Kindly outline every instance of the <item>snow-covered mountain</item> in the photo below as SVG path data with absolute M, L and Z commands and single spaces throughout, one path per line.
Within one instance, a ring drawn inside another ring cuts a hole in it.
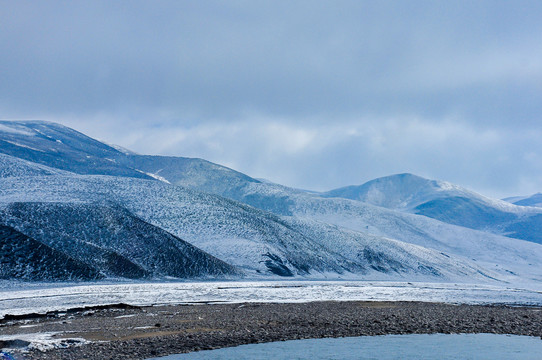
M 542 210 L 517 206 L 501 200 L 494 200 L 447 182 L 427 179 L 410 174 L 399 174 L 373 180 L 359 186 L 351 186 L 330 191 L 322 195 L 326 197 L 336 197 L 357 200 L 390 209 L 422 215 L 452 224 L 534 242 L 542 243 Z
M 374 204 L 360 200 L 352 186 L 342 199 L 339 193 L 312 193 L 250 178 L 233 170 L 200 160 L 174 158 L 169 160 L 172 168 L 194 161 L 198 163 L 198 171 L 194 171 L 196 179 L 192 179 L 191 172 L 173 171 L 164 174 L 164 178 L 169 182 L 224 196 L 279 215 L 315 220 L 368 234 L 390 238 L 462 256 L 489 264 L 492 269 L 503 265 L 512 272 L 528 274 L 532 271 L 533 265 L 524 266 L 519 264 L 540 264 L 540 246 L 532 246 L 522 241 L 518 242 L 502 235 L 512 236 L 534 242 L 540 242 L 542 232 L 538 230 L 542 221 L 538 210 L 526 209 L 498 200 L 493 200 L 446 182 L 429 180 L 409 174 L 393 176 L 372 183 L 364 188 L 366 193 L 370 189 L 380 189 L 380 200 Z M 527 262 L 523 257 L 523 252 L 529 253 Z M 215 181 L 199 181 L 208 178 Z M 354 199 L 345 199 L 349 195 Z M 442 205 L 439 212 L 437 205 Z
M 112 147 L 91 138 L 74 130 L 59 124 L 40 121 L 0 121 L 0 152 L 24 160 L 54 168 L 81 174 L 101 174 L 117 176 L 126 176 L 140 178 L 149 178 L 149 176 L 139 171 L 123 166 L 118 166 L 115 162 L 116 157 L 125 155 L 124 153 Z
M 93 233 L 102 234 L 110 221 L 110 215 L 94 214 L 106 204 L 114 203 L 127 209 L 145 221 L 182 238 L 201 249 L 251 274 L 291 276 L 297 275 L 319 277 L 355 274 L 372 278 L 428 278 L 455 279 L 467 276 L 471 278 L 487 279 L 496 275 L 466 259 L 373 235 L 342 229 L 316 221 L 282 217 L 224 198 L 156 181 L 104 176 L 50 176 L 0 179 L 0 204 L 4 204 L 6 224 L 37 237 L 58 238 L 61 244 L 73 237 L 85 243 L 99 241 L 100 248 L 110 248 L 133 261 L 134 257 L 122 254 L 122 246 L 136 247 L 133 242 L 125 243 L 124 239 L 132 235 L 134 225 L 116 220 L 115 237 L 106 232 L 104 241 Z M 23 206 L 15 201 L 19 201 L 27 207 L 36 208 L 34 202 L 40 201 L 38 208 L 55 210 L 26 212 L 15 217 L 12 208 Z M 143 250 L 147 253 L 159 250 L 160 246 Z M 70 205 L 57 206 L 57 202 L 70 202 Z
M 96 270 L 96 269 L 74 259 L 63 252 L 52 248 L 38 241 L 23 234 L 8 226 L 0 225 L 0 279 L 43 280 L 97 280 L 105 277 Z
M 481 202 L 484 216 L 488 208 L 516 216 L 509 225 L 519 224 L 518 219 L 529 220 L 539 214 L 514 205 L 488 199 L 450 184 L 413 177 L 381 187 L 383 195 L 376 205 L 355 197 L 355 189 L 340 193 L 317 194 L 260 181 L 231 169 L 199 159 L 137 155 L 99 142 L 60 125 L 41 122 L 2 122 L 0 126 L 0 150 L 4 176 L 0 180 L 0 201 L 5 225 L 55 250 L 53 239 L 99 250 L 93 257 L 107 265 L 107 251 L 117 254 L 141 269 L 141 276 L 185 276 L 154 265 L 163 263 L 154 252 L 162 246 L 153 241 L 143 246 L 139 257 L 123 250 L 123 246 L 136 247 L 140 240 L 123 241 L 132 235 L 132 221 L 154 227 L 149 232 L 182 239 L 250 276 L 354 277 L 372 279 L 430 279 L 468 281 L 483 281 L 493 278 L 516 281 L 520 278 L 542 280 L 542 246 L 532 243 L 455 225 L 460 208 L 452 202 L 450 214 L 455 214 L 452 220 L 426 214 L 417 215 L 420 206 L 438 200 L 463 198 Z M 97 269 L 107 276 L 131 276 L 115 273 L 111 266 L 98 266 L 74 250 L 73 258 Z M 494 226 L 498 217 L 482 219 L 476 224 L 487 223 Z M 18 216 L 14 216 L 14 209 L 26 209 Z M 60 221 L 75 217 L 72 225 Z M 490 228 L 493 233 L 506 233 L 501 229 Z M 114 227 L 108 214 L 114 214 Z M 143 257 L 152 263 L 140 262 Z M 480 216 L 471 210 L 470 215 Z
M 4 154 L 0 153 L 0 178 L 10 177 L 33 176 L 56 175 L 64 174 L 68 174 L 69 172 L 64 171 L 28 161 Z
M 327 197 L 336 197 L 362 201 L 366 203 L 391 209 L 402 210 L 410 210 L 414 209 L 421 204 L 440 198 L 459 197 L 474 197 L 477 195 L 467 190 L 446 182 L 426 179 L 412 174 L 405 173 L 379 178 L 368 182 L 362 185 L 356 186 L 354 185 L 336 189 L 323 193 L 322 196 Z
M 350 199 L 398 211 L 421 215 L 451 224 L 538 243 L 542 243 L 542 211 L 522 208 L 504 201 L 491 199 L 447 182 L 427 179 L 410 174 L 403 174 L 377 179 L 360 186 L 352 186 L 318 194 L 290 188 L 252 178 L 228 168 L 199 159 L 153 156 L 155 157 L 132 156 L 125 159 L 131 167 L 141 169 L 150 174 L 158 175 L 164 181 L 223 196 L 280 215 L 296 215 L 294 210 L 302 205 L 296 205 L 304 199 L 312 203 L 316 197 Z M 381 233 L 387 236 L 391 234 Z
M 519 206 L 523 206 L 542 207 L 542 193 L 537 193 L 530 196 L 524 196 L 512 197 L 503 199 L 503 201 L 506 201 Z
M 240 275 L 240 271 L 159 228 L 145 222 L 119 206 L 102 204 L 101 205 L 75 202 L 66 203 L 52 202 L 12 202 L 0 208 L 0 222 L 11 227 L 35 240 L 84 264 L 105 276 L 112 277 L 138 278 L 164 276 L 187 278 L 209 276 Z

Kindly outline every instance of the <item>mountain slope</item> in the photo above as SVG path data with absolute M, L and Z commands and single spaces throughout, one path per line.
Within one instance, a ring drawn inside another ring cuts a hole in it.
M 360 196 L 353 196 L 354 200 L 337 198 L 338 193 L 320 195 L 252 179 L 245 181 L 232 170 L 225 168 L 217 170 L 211 165 L 199 170 L 198 177 L 207 176 L 216 178 L 212 186 L 192 180 L 189 173 L 178 177 L 170 176 L 165 178 L 170 182 L 192 187 L 202 191 L 212 192 L 276 214 L 312 219 L 373 235 L 386 237 L 479 260 L 489 263 L 492 268 L 504 264 L 514 272 L 528 273 L 530 265 L 517 267 L 514 263 L 525 264 L 541 263 L 537 256 L 527 255 L 529 261 L 524 260 L 522 250 L 542 255 L 538 246 L 532 246 L 514 240 L 462 228 L 489 231 L 493 234 L 513 236 L 537 243 L 542 232 L 536 230 L 540 220 L 536 214 L 503 202 L 489 199 L 449 183 L 429 180 L 409 174 L 389 177 L 386 181 L 376 181 L 372 184 L 387 184 L 380 191 L 378 205 L 389 204 L 405 209 L 401 211 L 379 207 L 359 201 Z M 439 222 L 431 221 L 428 217 L 458 226 L 447 226 Z M 443 202 L 446 206 L 438 207 L 436 202 Z M 398 184 L 409 184 L 402 190 Z M 463 203 L 462 199 L 468 199 L 467 204 Z M 220 182 L 221 174 L 226 178 Z M 375 187 L 367 186 L 365 191 Z M 350 188 L 351 195 L 354 189 Z M 410 213 L 424 216 L 415 216 Z
M 520 225 L 508 233 L 520 233 L 520 229 L 526 229 L 525 238 L 536 229 L 537 213 L 503 202 L 495 202 L 446 183 L 437 184 L 438 190 L 422 191 L 408 198 L 413 187 L 428 188 L 426 179 L 410 179 L 409 191 L 395 191 L 392 204 L 404 204 L 400 211 L 349 199 L 331 198 L 257 180 L 228 168 L 199 159 L 135 155 L 104 144 L 94 144 L 88 151 L 85 146 L 71 146 L 69 155 L 84 166 L 70 167 L 70 171 L 86 174 L 104 174 L 101 161 L 97 166 L 82 159 L 94 156 L 108 162 L 107 171 L 123 177 L 65 175 L 61 176 L 12 178 L 0 180 L 0 202 L 24 202 L 116 203 L 145 221 L 184 239 L 227 262 L 253 273 L 286 275 L 343 274 L 352 273 L 369 277 L 385 274 L 392 276 L 424 276 L 483 277 L 481 268 L 489 268 L 505 277 L 513 273 L 532 278 L 542 278 L 542 246 L 448 224 L 427 217 L 414 215 L 408 212 L 422 212 L 453 223 L 464 211 L 460 202 L 417 209 L 421 204 L 432 205 L 430 201 L 448 200 L 454 196 L 482 202 L 482 215 L 470 212 L 481 218 L 489 204 L 506 216 L 512 213 L 516 216 L 507 226 Z M 54 167 L 54 147 L 50 152 L 42 142 L 50 140 L 34 137 L 36 123 L 12 127 L 10 131 L 26 133 L 27 141 L 49 155 L 39 158 L 43 163 Z M 54 139 L 52 133 L 66 136 L 59 141 L 72 144 L 92 142 L 76 131 L 55 130 L 58 126 L 39 122 L 39 131 Z M 502 222 L 489 229 L 479 225 L 485 221 L 495 221 L 496 215 L 491 215 L 471 226 L 506 235 Z M 429 214 L 436 209 L 446 211 L 447 219 L 441 214 Z M 429 251 L 422 257 L 419 245 Z M 432 276 L 427 274 L 426 268 L 436 269 Z M 445 262 L 446 256 L 454 259 L 455 264 Z M 128 173 L 136 171 L 137 177 L 132 179 Z M 199 191 L 225 196 L 230 200 Z M 106 155 L 98 153 L 103 146 Z M 0 140 L 7 134 L 0 131 Z M 186 186 L 197 191 L 169 184 Z M 136 179 L 143 176 L 153 180 Z M 49 125 L 53 130 L 42 129 Z M 397 264 L 405 264 L 403 269 Z
M 254 182 L 259 183 L 259 181 L 229 168 L 200 159 L 168 156 L 129 155 L 117 158 L 117 162 L 121 165 L 140 170 L 156 178 L 166 180 L 175 185 L 181 185 L 201 189 L 207 189 L 207 192 L 215 193 L 214 188 L 225 189 L 233 189 L 247 182 Z
M 297 216 L 294 210 L 303 199 L 313 202 L 316 196 L 327 198 L 342 198 L 360 201 L 377 206 L 425 216 L 451 224 L 538 243 L 542 243 L 542 222 L 540 217 L 541 211 L 526 210 L 502 201 L 490 199 L 447 182 L 426 179 L 410 174 L 401 174 L 374 180 L 360 186 L 351 186 L 320 194 L 313 194 L 275 184 L 262 182 L 230 169 L 203 160 L 172 157 L 165 158 L 158 156 L 152 157 L 132 156 L 129 165 L 160 176 L 168 182 L 223 196 L 280 215 Z M 388 232 L 383 232 L 379 235 L 392 236 Z
M 0 121 L 0 152 L 15 157 L 54 168 L 81 174 L 100 174 L 150 179 L 148 175 L 133 169 L 124 166 L 120 166 L 115 163 L 115 158 L 126 154 L 118 150 L 67 127 L 54 123 L 39 121 Z
M 13 202 L 23 192 L 25 201 L 44 201 L 48 202 L 69 201 L 73 204 L 82 203 L 86 208 L 89 201 L 96 203 L 107 201 L 114 202 L 128 209 L 146 221 L 186 240 L 194 245 L 231 264 L 241 267 L 252 274 L 299 275 L 320 277 L 326 274 L 346 274 L 350 273 L 369 278 L 425 278 L 454 279 L 469 278 L 486 279 L 493 274 L 464 259 L 392 240 L 353 231 L 344 230 L 314 221 L 281 217 L 220 197 L 166 184 L 161 182 L 102 176 L 56 176 L 52 177 L 29 177 L 17 179 L 0 179 L 0 202 L 9 209 L 13 207 Z M 38 220 L 44 215 L 30 216 L 35 223 L 24 225 L 27 212 L 15 216 L 11 209 L 8 213 L 14 224 L 23 224 L 21 229 L 44 229 L 48 231 L 71 226 L 54 223 L 43 224 Z M 89 222 L 95 224 L 98 229 L 102 228 L 99 216 Z M 67 214 L 60 218 L 71 219 Z
M 451 225 L 426 217 L 375 206 L 359 201 L 336 198 L 325 198 L 318 195 L 274 184 L 250 181 L 220 193 L 220 187 L 215 185 L 214 190 L 225 196 L 229 196 L 238 201 L 281 215 L 309 220 L 316 220 L 322 223 L 333 224 L 365 234 L 389 238 L 464 257 L 472 259 L 486 268 L 497 269 L 504 274 L 511 273 L 541 279 L 542 272 L 537 269 L 536 264 L 542 265 L 542 246 L 522 241 Z M 537 219 L 530 219 L 528 213 L 525 217 L 528 224 L 536 224 Z M 532 230 L 523 237 L 530 237 Z M 189 183 L 189 179 L 184 179 L 183 183 Z M 520 235 L 519 229 L 513 229 Z M 210 190 L 203 185 L 203 190 Z M 515 224 L 520 224 L 519 217 Z M 176 180 L 169 178 L 172 183 Z
M 64 174 L 68 174 L 68 172 L 35 163 L 0 153 L 0 178 L 9 177 L 34 176 L 57 175 Z
M 5 224 L 59 252 L 67 255 L 104 275 L 112 277 L 139 278 L 157 276 L 169 276 L 183 278 L 209 276 L 240 275 L 239 271 L 178 238 L 139 219 L 124 209 L 117 206 L 75 203 L 26 203 L 7 203 L 0 212 L 0 221 Z
M 391 209 L 404 210 L 410 210 L 421 204 L 437 198 L 458 197 L 469 197 L 473 194 L 466 190 L 448 183 L 440 181 L 426 179 L 412 174 L 405 173 L 379 178 L 358 186 L 349 186 L 322 193 L 322 197 L 336 197 L 362 201 L 366 203 Z
M 338 197 L 362 201 L 374 205 L 425 216 L 451 224 L 494 233 L 538 243 L 542 243 L 542 234 L 539 230 L 542 226 L 542 210 L 524 208 L 513 205 L 503 201 L 490 199 L 447 182 L 426 179 L 410 174 L 400 174 L 377 179 L 359 186 L 351 186 L 330 191 L 322 195 L 326 197 Z
M 503 199 L 503 200 L 519 206 L 525 206 L 542 207 L 542 193 L 536 193 L 536 194 L 529 196 L 519 197 L 515 197 Z
M 502 212 L 517 213 L 521 213 L 522 210 L 504 201 L 491 199 L 456 185 L 443 181 L 426 179 L 422 177 L 407 173 L 379 178 L 358 186 L 350 186 L 329 191 L 321 194 L 324 197 L 336 197 L 362 201 L 373 205 L 397 210 L 412 211 L 423 204 L 440 199 L 457 198 L 473 199 L 480 203 L 498 210 Z
M 62 252 L 54 249 L 7 226 L 0 224 L 0 279 L 16 279 L 33 281 L 52 280 L 95 280 L 103 278 L 103 275 L 93 268 L 68 256 Z

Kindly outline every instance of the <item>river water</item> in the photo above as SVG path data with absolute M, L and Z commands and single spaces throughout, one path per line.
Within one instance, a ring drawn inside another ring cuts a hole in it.
M 348 360 L 373 359 L 377 360 L 396 359 L 438 359 L 442 360 L 471 359 L 528 359 L 537 360 L 542 359 L 542 340 L 536 337 L 486 334 L 440 334 L 422 335 L 407 335 L 367 336 L 362 337 L 314 339 L 244 345 L 236 347 L 174 355 L 151 359 L 170 360 L 224 360 L 228 359 L 245 360 L 265 360 L 269 359 L 284 360 Z

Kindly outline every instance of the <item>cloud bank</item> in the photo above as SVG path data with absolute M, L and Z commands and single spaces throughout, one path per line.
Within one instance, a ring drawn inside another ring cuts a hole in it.
M 305 1 L 283 2 L 261 1 L 158 1 L 27 2 L 9 1 L 0 2 L 0 67 L 0 117 L 59 121 L 91 135 L 145 153 L 201 157 L 224 164 L 252 175 L 298 187 L 323 190 L 350 184 L 358 184 L 378 176 L 407 172 L 452 181 L 494 197 L 542 191 L 542 100 L 542 21 L 542 3 L 535 1 L 377 1 Z

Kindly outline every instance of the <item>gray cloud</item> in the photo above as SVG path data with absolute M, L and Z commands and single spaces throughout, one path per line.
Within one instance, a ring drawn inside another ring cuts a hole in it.
M 284 2 L 260 1 L 135 1 L 41 2 L 5 1 L 0 3 L 0 110 L 3 118 L 39 118 L 62 122 L 101 138 L 145 152 L 203 157 L 232 166 L 247 173 L 296 186 L 322 189 L 362 182 L 373 177 L 406 171 L 453 181 L 496 196 L 542 190 L 541 146 L 536 135 L 541 134 L 542 94 L 542 4 L 538 1 L 306 1 Z

